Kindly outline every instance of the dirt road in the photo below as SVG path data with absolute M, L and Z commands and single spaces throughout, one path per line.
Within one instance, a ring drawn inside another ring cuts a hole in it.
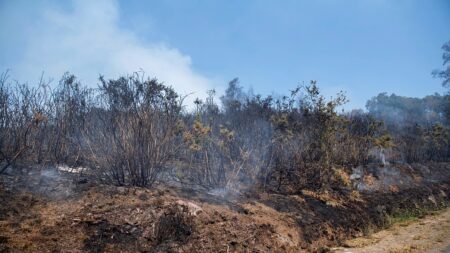
M 388 229 L 380 231 L 368 237 L 357 238 L 346 242 L 348 248 L 335 248 L 330 252 L 339 253 L 361 253 L 365 252 L 378 253 L 398 253 L 421 252 L 433 253 L 444 252 L 450 252 L 450 208 L 445 209 L 447 210 L 431 215 L 427 216 L 422 219 L 396 224 Z

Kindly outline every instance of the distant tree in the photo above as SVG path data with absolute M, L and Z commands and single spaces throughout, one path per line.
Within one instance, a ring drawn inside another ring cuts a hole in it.
M 239 84 L 239 80 L 238 78 L 234 78 L 234 79 L 230 81 L 224 95 L 220 97 L 222 104 L 224 108 L 225 112 L 234 112 L 240 108 L 244 99 L 244 93 L 242 88 Z
M 375 97 L 374 97 L 367 102 L 366 107 L 369 112 L 369 114 L 376 118 L 385 122 L 388 127 L 407 124 L 411 125 L 417 123 L 421 125 L 431 125 L 438 122 L 443 122 L 446 120 L 445 113 L 448 103 L 449 95 L 443 96 L 439 94 L 430 95 L 423 98 L 415 98 L 400 96 L 393 94 L 389 95 L 386 93 L 381 93 Z
M 443 80 L 442 84 L 445 88 L 450 86 L 450 64 L 449 66 L 450 60 L 450 41 L 447 41 L 442 47 L 443 51 L 444 51 L 442 55 L 444 69 L 442 70 L 434 70 L 432 73 L 433 76 L 439 78 Z

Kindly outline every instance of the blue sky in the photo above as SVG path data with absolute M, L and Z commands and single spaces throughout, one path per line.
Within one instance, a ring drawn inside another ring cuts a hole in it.
M 202 97 L 207 89 L 216 88 L 220 93 L 226 87 L 227 81 L 239 76 L 242 86 L 263 94 L 284 93 L 304 81 L 315 79 L 328 97 L 340 90 L 346 91 L 350 101 L 348 108 L 363 108 L 367 99 L 381 92 L 395 93 L 401 95 L 419 97 L 436 92 L 444 92 L 439 80 L 431 78 L 431 71 L 442 66 L 440 46 L 450 39 L 450 1 L 444 0 L 368 0 L 268 1 L 263 0 L 245 1 L 239 0 L 190 1 L 172 0 L 150 1 L 26 1 L 0 0 L 0 70 L 11 69 L 11 78 L 32 83 L 38 79 L 43 70 L 47 77 L 58 79 L 66 69 L 79 76 L 82 81 L 94 86 L 99 73 L 112 77 L 142 69 L 148 76 L 155 76 L 183 93 L 195 92 L 194 96 Z

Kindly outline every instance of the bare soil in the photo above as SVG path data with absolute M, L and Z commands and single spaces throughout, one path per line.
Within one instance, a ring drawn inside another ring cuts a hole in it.
M 69 173 L 34 169 L 11 175 L 1 175 L 0 180 L 0 252 L 326 252 L 351 238 L 358 237 L 389 225 L 388 217 L 406 210 L 438 210 L 446 207 L 449 202 L 450 190 L 449 182 L 445 181 L 426 186 L 387 193 L 367 194 L 352 192 L 318 192 L 304 191 L 294 195 L 284 195 L 273 193 L 264 193 L 256 189 L 219 195 L 187 188 L 160 186 L 151 189 L 102 185 Z

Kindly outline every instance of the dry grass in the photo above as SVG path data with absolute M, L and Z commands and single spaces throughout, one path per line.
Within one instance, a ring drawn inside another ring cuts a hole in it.
M 411 245 L 407 245 L 409 246 L 405 246 L 400 248 L 391 249 L 387 252 L 392 253 L 410 253 L 415 251 L 419 248 L 417 246 Z
M 360 248 L 375 244 L 379 242 L 379 240 L 378 238 L 368 237 L 359 237 L 361 238 L 356 238 L 345 242 L 344 246 L 346 247 L 355 248 Z
M 344 202 L 343 200 L 327 191 L 325 192 L 316 192 L 308 190 L 303 190 L 301 191 L 303 195 L 315 198 L 322 201 L 327 205 L 333 207 L 343 207 Z

